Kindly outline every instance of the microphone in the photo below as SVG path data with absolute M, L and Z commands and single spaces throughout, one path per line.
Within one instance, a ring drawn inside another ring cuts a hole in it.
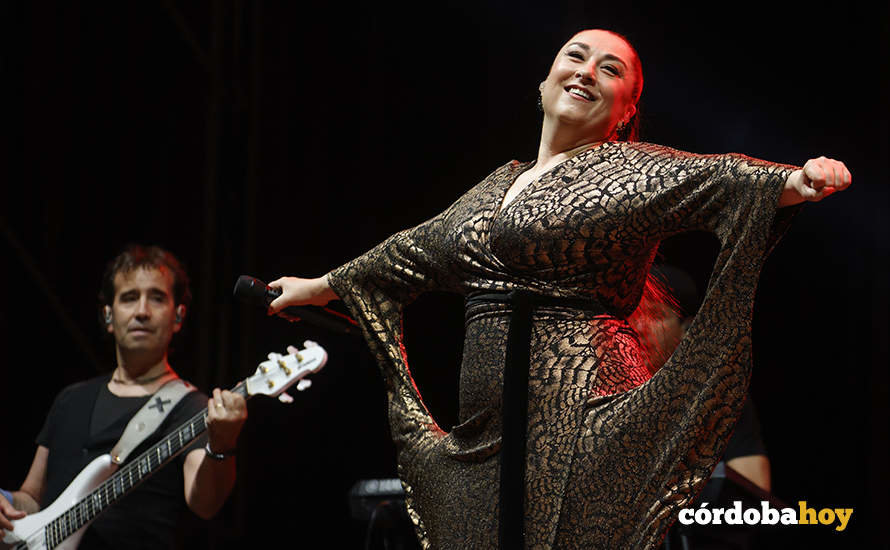
M 355 321 L 348 317 L 335 311 L 325 308 L 289 306 L 277 313 L 291 321 L 301 319 L 311 324 L 342 334 L 360 337 L 360 332 Z M 283 292 L 279 289 L 270 287 L 260 280 L 243 274 L 237 280 L 233 292 L 233 296 L 246 303 L 268 309 L 270 303 Z

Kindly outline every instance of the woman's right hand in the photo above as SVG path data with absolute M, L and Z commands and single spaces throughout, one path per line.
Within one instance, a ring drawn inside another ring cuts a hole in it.
M 308 279 L 293 277 L 283 277 L 269 283 L 269 287 L 281 289 L 282 293 L 279 297 L 272 301 L 267 312 L 272 316 L 289 306 L 299 306 L 308 305 L 323 306 L 338 297 L 329 286 L 326 275 L 318 278 Z

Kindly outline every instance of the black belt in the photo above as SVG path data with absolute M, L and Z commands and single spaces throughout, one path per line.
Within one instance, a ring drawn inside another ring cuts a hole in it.
M 502 398 L 502 442 L 500 455 L 499 548 L 503 550 L 525 549 L 525 532 L 524 509 L 528 412 L 528 380 L 530 365 L 530 350 L 533 309 L 542 306 L 565 307 L 590 312 L 592 316 L 608 313 L 599 303 L 594 300 L 542 296 L 528 291 L 516 290 L 507 293 L 478 294 L 467 298 L 466 307 L 482 303 L 506 303 L 512 305 L 507 341 Z

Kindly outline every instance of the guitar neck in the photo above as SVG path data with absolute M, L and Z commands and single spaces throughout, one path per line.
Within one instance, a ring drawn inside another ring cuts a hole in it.
M 165 437 L 159 442 L 126 464 L 77 503 L 47 525 L 47 542 L 56 541 L 56 544 L 46 544 L 50 549 L 90 522 L 109 506 L 122 498 L 178 455 L 206 430 L 207 410 L 202 410 Z M 243 381 L 230 390 L 249 399 L 245 382 Z

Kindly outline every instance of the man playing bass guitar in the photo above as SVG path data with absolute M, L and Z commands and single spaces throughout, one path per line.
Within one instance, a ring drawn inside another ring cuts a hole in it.
M 38 448 L 25 481 L 17 491 L 0 491 L 0 538 L 13 527 L 11 520 L 18 520 L 53 502 L 85 466 L 98 456 L 108 453 L 120 438 L 130 419 L 144 406 L 156 407 L 161 414 L 165 406 L 172 408 L 157 431 L 142 442 L 138 450 L 155 444 L 168 432 L 207 406 L 207 439 L 202 438 L 122 500 L 111 505 L 90 524 L 78 548 L 168 548 L 173 545 L 177 521 L 185 505 L 201 518 L 209 519 L 224 505 L 236 479 L 234 452 L 239 433 L 248 415 L 243 396 L 215 389 L 211 398 L 194 390 L 175 404 L 154 395 L 164 384 L 178 377 L 167 361 L 170 338 L 181 329 L 190 299 L 189 280 L 178 259 L 159 247 L 129 246 L 107 267 L 100 293 L 101 319 L 104 329 L 114 337 L 117 365 L 112 373 L 67 387 L 56 398 L 37 440 Z

